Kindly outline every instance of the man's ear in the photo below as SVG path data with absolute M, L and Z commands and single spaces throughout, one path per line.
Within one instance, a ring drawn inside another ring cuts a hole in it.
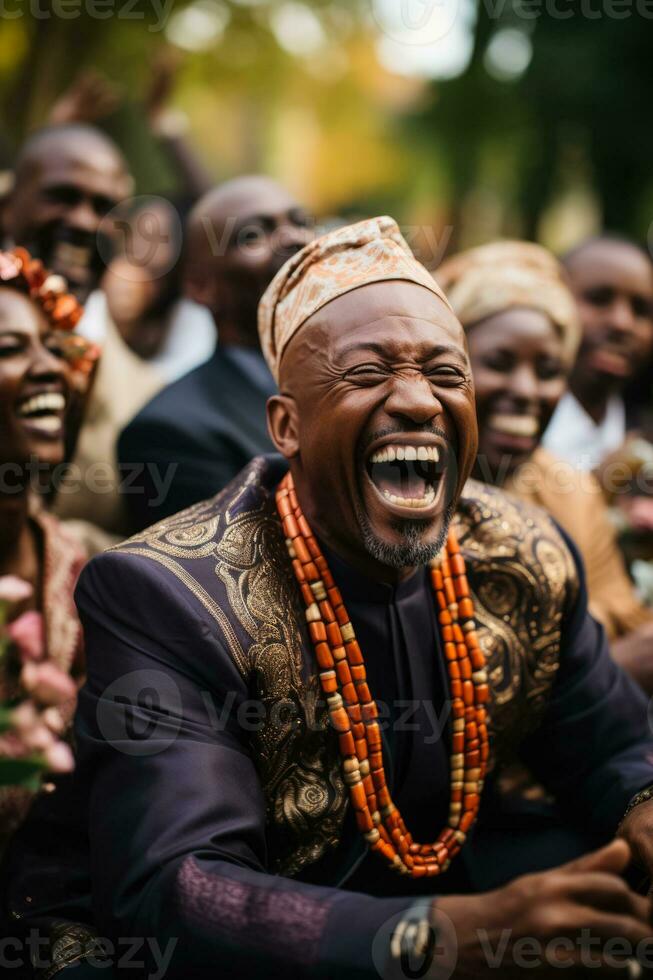
M 1 201 L 0 207 L 1 225 L 9 239 L 11 245 L 15 245 L 14 237 L 15 231 L 15 208 L 14 193 L 13 191 Z
M 287 459 L 295 458 L 299 454 L 298 417 L 296 402 L 290 395 L 274 395 L 267 401 L 267 416 L 268 428 L 272 441 L 279 452 Z
M 212 311 L 216 311 L 220 307 L 219 296 L 219 288 L 216 277 L 210 275 L 196 274 L 186 272 L 183 282 L 183 294 L 188 298 Z

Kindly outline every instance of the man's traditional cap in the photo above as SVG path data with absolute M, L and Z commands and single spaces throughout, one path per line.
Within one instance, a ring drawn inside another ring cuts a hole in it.
M 392 217 L 382 216 L 337 229 L 311 242 L 289 260 L 277 274 L 261 299 L 258 312 L 258 324 L 261 347 L 272 374 L 278 382 L 279 365 L 286 346 L 305 321 L 332 300 L 361 286 L 381 281 L 400 280 L 410 281 L 425 287 L 449 305 L 444 293 L 424 266 L 417 261 Z
M 446 293 L 455 313 L 465 329 L 495 314 L 516 307 L 524 307 L 541 311 L 557 326 L 563 338 L 565 358 L 568 365 L 573 364 L 581 336 L 579 317 L 575 300 L 567 284 L 562 266 L 548 250 L 534 243 L 517 241 L 502 241 L 478 247 L 461 253 L 444 262 L 434 274 Z

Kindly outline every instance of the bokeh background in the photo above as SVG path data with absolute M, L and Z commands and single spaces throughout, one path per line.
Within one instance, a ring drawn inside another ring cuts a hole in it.
M 215 181 L 240 173 L 265 171 L 285 182 L 320 218 L 391 212 L 405 225 L 434 230 L 421 250 L 434 265 L 444 252 L 502 235 L 532 236 L 559 251 L 603 226 L 649 240 L 653 211 L 653 0 L 268 0 L 95 0 L 3 0 L 0 22 L 1 165 L 7 167 L 24 134 L 44 121 L 54 100 L 83 69 L 93 68 L 115 83 L 116 103 L 101 123 L 118 141 L 130 159 L 139 193 L 175 193 L 176 175 L 144 123 L 144 108 L 161 61 L 176 66 L 169 102 L 188 116 L 188 136 Z

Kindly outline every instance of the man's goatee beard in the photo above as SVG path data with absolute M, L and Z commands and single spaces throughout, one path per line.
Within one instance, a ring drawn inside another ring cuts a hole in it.
M 393 528 L 403 536 L 402 544 L 390 545 L 376 537 L 373 532 L 366 514 L 361 511 L 357 514 L 365 550 L 379 563 L 390 568 L 397 569 L 424 566 L 437 557 L 445 545 L 450 524 L 454 514 L 454 507 L 452 503 L 445 512 L 442 528 L 436 540 L 427 544 L 421 541 L 431 522 L 407 519 L 398 521 Z

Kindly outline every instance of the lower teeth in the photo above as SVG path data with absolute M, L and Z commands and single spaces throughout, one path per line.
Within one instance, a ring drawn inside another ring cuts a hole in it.
M 55 416 L 26 416 L 26 421 L 44 430 L 44 431 L 53 432 L 59 429 L 61 424 L 59 417 Z
M 417 509 L 429 506 L 435 500 L 435 490 L 430 488 L 422 498 L 408 498 L 395 495 L 384 489 L 383 493 L 384 497 L 392 503 L 398 505 L 410 507 Z

